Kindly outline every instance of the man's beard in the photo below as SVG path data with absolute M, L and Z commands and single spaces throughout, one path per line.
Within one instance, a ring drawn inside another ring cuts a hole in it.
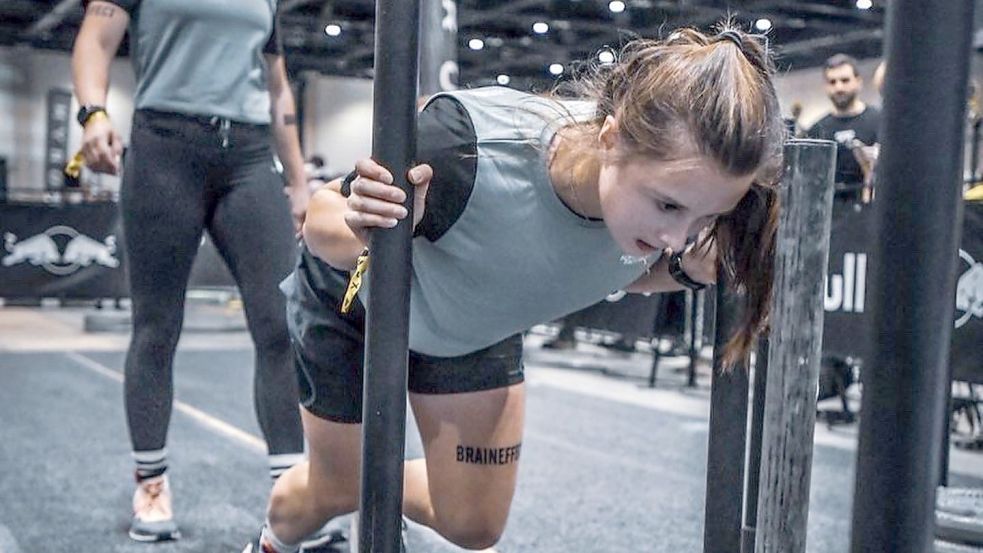
M 844 94 L 834 95 L 830 96 L 830 99 L 834 105 L 838 110 L 843 111 L 850 107 L 858 95 L 855 92 L 850 94 Z

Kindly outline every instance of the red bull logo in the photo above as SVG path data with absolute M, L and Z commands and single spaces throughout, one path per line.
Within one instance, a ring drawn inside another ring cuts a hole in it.
M 983 319 L 983 263 L 977 262 L 965 250 L 959 249 L 960 267 L 968 266 L 957 281 L 956 300 L 956 315 L 955 328 L 960 328 L 969 322 L 972 317 L 977 317 Z
M 864 313 L 866 298 L 866 284 L 867 254 L 861 253 L 845 253 L 843 261 L 843 274 L 831 274 L 827 276 L 825 288 L 824 311 L 836 311 L 841 310 L 848 312 Z
M 116 268 L 120 265 L 119 259 L 115 257 L 116 249 L 116 237 L 110 234 L 102 243 L 67 226 L 57 225 L 29 238 L 21 239 L 9 232 L 4 235 L 4 248 L 8 253 L 0 261 L 3 266 L 7 267 L 22 263 L 38 266 L 53 274 L 61 276 L 73 273 L 82 267 L 88 267 L 94 263 L 105 267 Z M 59 243 L 65 243 L 64 252 L 60 250 Z

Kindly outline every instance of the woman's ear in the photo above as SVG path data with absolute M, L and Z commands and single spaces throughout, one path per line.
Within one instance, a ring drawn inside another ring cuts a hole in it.
M 604 152 L 609 152 L 613 150 L 617 147 L 619 140 L 619 132 L 620 132 L 618 120 L 613 115 L 607 115 L 602 124 L 598 136 L 598 142 Z

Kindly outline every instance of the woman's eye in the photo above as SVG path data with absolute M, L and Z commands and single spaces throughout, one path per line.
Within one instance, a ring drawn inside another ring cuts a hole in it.
M 677 211 L 680 207 L 678 205 L 668 202 L 658 201 L 657 204 L 658 208 L 662 211 L 667 212 Z

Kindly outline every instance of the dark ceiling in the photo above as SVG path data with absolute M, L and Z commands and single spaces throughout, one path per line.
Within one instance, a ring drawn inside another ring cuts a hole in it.
M 755 22 L 762 18 L 771 21 L 768 37 L 782 69 L 796 69 L 819 65 L 834 52 L 847 52 L 859 58 L 880 56 L 885 0 L 859 0 L 873 4 L 867 9 L 857 8 L 858 0 L 795 1 L 774 0 L 740 1 L 708 0 L 622 0 L 625 8 L 620 14 L 611 11 L 608 0 L 459 0 L 457 7 L 458 25 L 458 49 L 461 83 L 484 84 L 500 74 L 510 75 L 514 86 L 540 86 L 553 81 L 547 66 L 590 57 L 606 46 L 617 46 L 633 36 L 658 36 L 677 26 L 693 26 L 705 29 L 729 16 L 744 29 L 754 30 Z M 332 75 L 369 76 L 372 63 L 374 3 L 367 0 L 281 0 L 281 30 L 290 70 L 313 70 Z M 25 44 L 41 49 L 69 50 L 82 15 L 81 0 L 0 0 L 0 45 Z M 535 22 L 546 22 L 550 30 L 544 34 L 534 34 L 532 27 Z M 336 37 L 324 33 L 327 24 L 338 24 L 342 32 Z M 484 49 L 472 50 L 467 44 L 475 37 L 484 40 Z

